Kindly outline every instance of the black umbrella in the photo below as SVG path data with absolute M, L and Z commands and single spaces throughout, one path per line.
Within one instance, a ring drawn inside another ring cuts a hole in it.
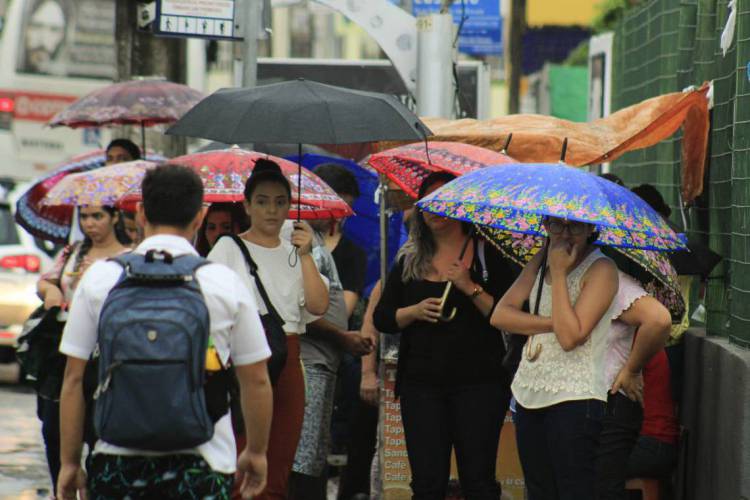
M 298 147 L 296 144 L 284 143 L 268 143 L 257 142 L 253 143 L 237 144 L 240 148 L 279 157 L 285 158 L 299 154 Z M 321 147 L 306 144 L 302 146 L 302 154 L 306 155 L 311 154 L 325 156 L 333 158 L 341 158 L 340 156 Z M 195 152 L 201 152 L 219 150 L 231 148 L 234 145 L 213 141 L 199 148 Z
M 167 130 L 166 134 L 203 138 L 230 144 L 253 143 L 298 143 L 299 180 L 301 178 L 302 144 L 345 144 L 380 141 L 405 141 L 426 140 L 431 131 L 402 102 L 392 95 L 348 89 L 301 79 L 250 88 L 235 88 L 221 89 L 203 99 Z
M 222 89 L 203 99 L 167 130 L 166 134 L 204 138 L 231 144 L 255 142 L 278 143 L 343 144 L 390 140 L 416 141 L 431 133 L 418 117 L 394 96 L 378 93 L 353 90 L 299 79 L 291 81 L 250 88 L 234 88 Z

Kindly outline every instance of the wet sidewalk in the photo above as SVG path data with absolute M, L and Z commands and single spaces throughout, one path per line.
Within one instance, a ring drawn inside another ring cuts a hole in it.
M 41 435 L 41 425 L 36 416 L 36 397 L 33 391 L 27 387 L 1 384 L 0 389 L 0 499 L 29 500 L 48 497 L 50 486 Z

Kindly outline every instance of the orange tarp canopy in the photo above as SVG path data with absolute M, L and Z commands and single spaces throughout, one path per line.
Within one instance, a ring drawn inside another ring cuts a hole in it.
M 454 120 L 427 118 L 423 120 L 433 133 L 429 140 L 462 142 L 501 151 L 510 132 L 514 135 L 506 153 L 521 162 L 554 162 L 559 161 L 564 138 L 568 138 L 568 147 L 565 162 L 574 166 L 586 166 L 614 160 L 627 152 L 652 146 L 669 137 L 682 127 L 684 131 L 682 142 L 682 195 L 685 202 L 691 201 L 702 192 L 709 126 L 707 93 L 708 84 L 699 89 L 658 96 L 620 110 L 608 117 L 585 123 L 572 122 L 545 115 L 519 114 L 482 121 L 471 119 Z M 398 143 L 378 143 L 369 145 L 336 147 L 332 148 L 341 154 L 356 158 L 372 152 L 394 147 Z

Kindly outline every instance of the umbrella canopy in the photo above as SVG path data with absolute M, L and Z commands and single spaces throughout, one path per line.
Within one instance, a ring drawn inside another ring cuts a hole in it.
M 106 162 L 106 153 L 104 149 L 100 149 L 75 156 L 58 165 L 51 171 L 36 181 L 17 201 L 15 215 L 16 222 L 31 234 L 40 238 L 62 243 L 68 240 L 74 210 L 72 206 L 52 206 L 42 205 L 41 201 L 54 186 L 67 176 L 73 174 L 103 167 Z M 164 156 L 153 154 L 147 154 L 145 159 L 156 162 L 165 160 Z
M 430 133 L 415 114 L 408 110 L 396 97 L 378 93 L 359 91 L 299 79 L 291 81 L 249 88 L 222 89 L 205 98 L 167 130 L 167 134 L 204 138 L 231 144 L 253 142 L 327 144 L 340 144 L 390 140 L 420 140 Z
M 377 173 L 371 168 L 365 165 L 361 165 L 349 160 L 324 155 L 310 154 L 305 154 L 302 162 L 304 166 L 313 170 L 319 165 L 329 163 L 338 164 L 350 171 L 355 177 L 361 195 L 353 201 L 353 209 L 356 216 L 347 218 L 342 229 L 344 236 L 363 249 L 367 255 L 367 267 L 364 292 L 364 296 L 368 296 L 375 283 L 380 277 L 380 243 L 381 245 L 379 214 L 379 205 L 375 202 L 376 194 L 379 184 Z M 389 218 L 387 233 L 387 252 L 389 259 L 393 258 L 408 236 L 403 221 L 403 213 L 396 210 Z M 286 157 L 291 161 L 298 161 L 298 157 Z
M 658 250 L 676 250 L 686 248 L 683 241 L 657 212 L 631 191 L 590 173 L 560 164 L 512 164 L 485 168 L 465 175 L 445 185 L 417 203 L 420 208 L 439 215 L 515 232 L 547 236 L 542 224 L 544 215 L 595 224 L 600 232 L 598 243 L 602 245 Z
M 670 261 L 668 253 L 630 248 L 612 247 L 603 247 L 604 252 L 614 259 L 620 269 L 638 280 L 650 294 L 657 298 L 670 312 L 673 320 L 678 321 L 683 317 L 686 307 L 681 293 L 677 274 Z M 545 239 L 539 236 L 506 231 L 477 225 L 478 233 L 491 243 L 502 253 L 517 264 L 524 266 L 539 251 L 543 248 Z
M 124 195 L 136 187 L 139 186 L 147 170 L 156 166 L 157 163 L 141 160 L 121 163 L 85 172 L 70 175 L 61 180 L 41 201 L 42 205 L 88 206 L 115 206 Z
M 486 166 L 517 162 L 507 155 L 476 146 L 453 142 L 430 141 L 426 147 L 424 143 L 414 143 L 381 152 L 371 156 L 368 163 L 379 172 L 384 174 L 410 196 L 416 199 L 421 182 L 431 173 L 437 171 L 444 171 L 459 176 Z
M 112 84 L 88 94 L 58 113 L 49 122 L 50 127 L 65 126 L 72 128 L 85 127 L 98 127 L 108 125 L 139 125 L 147 127 L 159 124 L 173 123 L 204 97 L 202 93 L 187 86 L 160 79 L 143 79 Z
M 173 158 L 168 163 L 186 166 L 195 170 L 203 180 L 204 188 L 204 202 L 235 202 L 244 201 L 245 182 L 252 172 L 256 161 L 262 158 L 272 160 L 279 164 L 283 173 L 292 186 L 292 196 L 295 201 L 299 196 L 297 164 L 280 158 L 234 147 L 228 149 L 195 153 Z M 300 219 L 317 219 L 342 218 L 353 214 L 349 205 L 334 192 L 325 182 L 307 169 L 303 169 L 301 178 L 302 190 Z M 140 187 L 137 186 L 120 201 L 125 205 L 141 199 Z M 298 211 L 296 206 L 290 209 L 290 217 L 296 217 Z

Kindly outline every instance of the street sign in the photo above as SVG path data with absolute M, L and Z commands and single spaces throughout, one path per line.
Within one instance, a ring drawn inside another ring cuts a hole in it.
M 153 25 L 153 34 L 165 36 L 188 37 L 228 40 L 242 40 L 239 21 L 239 8 L 240 3 L 235 0 L 156 0 L 156 15 Z
M 502 43 L 502 19 L 500 11 L 500 0 L 456 0 L 451 7 L 451 11 L 455 24 L 462 27 L 459 37 L 459 50 L 464 53 L 472 55 L 501 55 L 503 50 Z M 443 0 L 413 0 L 413 15 L 418 16 L 438 12 Z

